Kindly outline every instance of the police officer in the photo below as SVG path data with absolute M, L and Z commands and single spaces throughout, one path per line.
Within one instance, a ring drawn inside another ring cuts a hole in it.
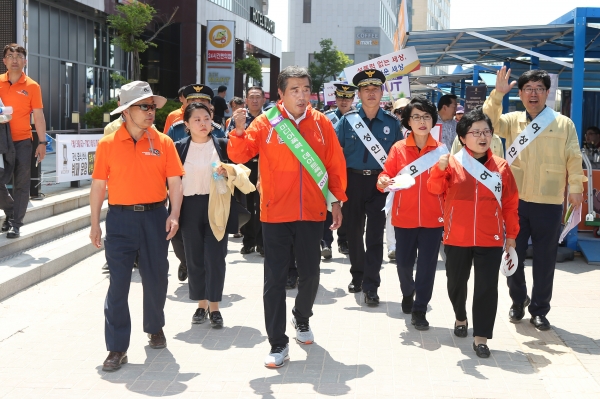
M 193 102 L 199 102 L 209 106 L 211 105 L 211 101 L 214 96 L 213 90 L 209 87 L 200 83 L 186 86 L 183 91 L 183 96 L 186 102 L 183 108 L 183 113 L 187 105 Z M 187 136 L 183 119 L 183 117 L 172 124 L 170 128 L 165 133 L 175 141 L 179 141 Z M 225 138 L 225 133 L 221 126 L 213 121 L 212 125 L 213 129 L 211 133 L 215 138 Z
M 377 70 L 365 70 L 356 74 L 353 79 L 354 85 L 358 87 L 358 96 L 362 103 L 360 110 L 351 111 L 342 117 L 336 128 L 337 136 L 344 151 L 347 167 L 348 183 L 347 192 L 348 200 L 342 209 L 347 226 L 347 233 L 352 279 L 347 289 L 352 293 L 363 291 L 365 303 L 378 306 L 379 300 L 377 290 L 380 284 L 379 274 L 383 258 L 383 240 L 386 218 L 383 210 L 387 193 L 380 193 L 376 187 L 378 174 L 383 170 L 383 165 L 393 144 L 403 138 L 398 119 L 388 112 L 380 109 L 380 103 L 383 93 L 383 85 L 386 79 L 384 74 Z M 363 233 L 365 229 L 366 218 L 366 252 L 363 243 Z
M 332 122 L 335 128 L 344 114 L 354 109 L 352 105 L 357 88 L 355 86 L 343 83 L 335 84 L 335 97 L 336 107 L 325 113 L 325 114 Z M 333 233 L 329 228 L 332 222 L 332 214 L 328 212 L 324 230 L 323 239 L 321 245 L 322 249 L 321 253 L 324 259 L 329 259 L 332 257 L 331 248 L 333 241 Z M 339 252 L 345 255 L 349 254 L 346 233 L 346 225 L 344 224 L 337 229 L 338 241 L 338 248 Z
M 143 292 L 143 328 L 150 338 L 149 346 L 154 349 L 166 348 L 166 339 L 162 328 L 165 324 L 164 311 L 168 281 L 168 243 L 178 230 L 180 209 L 182 201 L 182 176 L 184 171 L 172 140 L 151 127 L 155 117 L 155 111 L 166 103 L 166 98 L 154 95 L 148 82 L 135 81 L 122 86 L 120 95 L 121 105 L 110 114 L 121 113 L 125 121 L 116 132 L 101 139 L 97 149 L 90 196 L 91 218 L 90 239 L 97 248 L 101 246 L 100 212 L 107 186 L 109 191 L 109 209 L 106 221 L 105 253 L 110 273 L 110 283 L 105 302 L 105 340 L 109 354 L 103 365 L 103 371 L 116 371 L 127 361 L 127 350 L 130 342 L 131 326 L 128 303 L 128 296 L 134 259 L 139 251 Z M 169 185 L 170 215 L 165 206 L 167 192 L 165 181 Z

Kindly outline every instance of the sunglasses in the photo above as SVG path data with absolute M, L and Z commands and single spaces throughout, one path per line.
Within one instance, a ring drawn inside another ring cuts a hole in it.
M 156 110 L 157 106 L 156 104 L 134 104 L 131 106 L 135 106 L 140 108 L 140 110 L 145 112 L 148 111 L 152 111 Z

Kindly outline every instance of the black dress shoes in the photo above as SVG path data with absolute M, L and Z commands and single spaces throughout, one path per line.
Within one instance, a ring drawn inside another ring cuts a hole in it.
M 120 369 L 122 364 L 128 363 L 127 352 L 122 352 L 110 351 L 108 356 L 103 364 L 102 370 L 105 371 L 112 372 Z
M 454 330 L 454 335 L 462 338 L 467 337 L 468 333 L 468 322 L 464 325 L 457 325 L 455 321 Z
M 413 311 L 412 314 L 411 323 L 416 329 L 420 331 L 424 331 L 429 329 L 429 324 L 427 320 L 426 319 L 426 312 L 422 311 Z
M 256 250 L 260 255 L 260 256 L 264 257 L 265 256 L 264 247 L 260 245 L 258 245 L 256 246 Z
M 473 344 L 473 348 L 476 353 L 477 356 L 481 358 L 489 358 L 490 354 L 490 352 L 489 348 L 486 344 L 482 344 L 476 345 L 474 341 Z
M 12 226 L 12 224 L 9 217 L 7 215 L 6 217 L 2 224 L 1 229 L 2 232 L 7 232 Z
M 402 309 L 403 313 L 407 314 L 411 314 L 414 302 L 415 290 L 411 295 L 407 296 L 403 296 L 402 303 Z
M 205 322 L 208 319 L 209 315 L 207 309 L 201 308 L 197 308 L 192 318 L 192 324 L 201 324 Z
M 550 324 L 546 317 L 543 315 L 539 316 L 534 316 L 530 319 L 530 323 L 532 323 L 535 327 L 537 329 L 541 331 L 545 331 L 550 330 Z
M 149 345 L 151 348 L 156 349 L 161 349 L 166 347 L 166 338 L 162 329 L 156 334 L 149 334 L 148 332 L 148 338 L 150 338 Z
M 185 264 L 181 263 L 180 264 L 178 270 L 178 277 L 179 281 L 185 281 L 187 278 L 187 267 Z
M 513 303 L 509 311 L 509 320 L 514 323 L 518 322 L 523 319 L 523 318 L 525 314 L 525 307 L 526 307 L 530 304 L 530 300 L 529 296 L 527 296 L 525 302 L 521 304 L 517 303 Z
M 17 227 L 11 226 L 7 233 L 6 237 L 9 238 L 16 238 L 20 237 L 20 234 L 19 227 Z
M 373 306 L 377 306 L 379 303 L 379 297 L 376 292 L 372 291 L 369 291 L 364 293 L 364 300 L 367 305 Z
M 253 246 L 243 246 L 241 250 L 240 251 L 241 254 L 249 254 L 255 252 L 255 247 Z
M 209 316 L 212 329 L 213 328 L 222 328 L 224 323 L 222 316 L 220 312 L 221 311 L 212 311 L 214 312 L 210 312 L 210 316 Z
M 361 282 L 357 282 L 353 281 L 348 285 L 348 289 L 349 293 L 357 293 L 362 291 L 362 286 Z
M 343 241 L 339 243 L 338 244 L 338 251 L 343 254 L 346 255 L 350 254 L 349 253 L 349 250 L 347 241 Z

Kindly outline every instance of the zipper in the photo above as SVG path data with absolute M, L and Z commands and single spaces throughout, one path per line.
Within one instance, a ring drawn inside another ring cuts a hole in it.
M 448 230 L 446 235 L 446 239 L 448 239 L 450 233 L 452 221 L 453 213 L 453 208 L 452 206 L 451 211 L 449 217 Z
M 500 224 L 499 219 L 498 208 L 497 206 L 495 215 L 497 219 L 498 231 L 498 236 L 500 236 Z
M 302 180 L 302 173 L 303 167 L 300 161 L 299 160 L 300 169 L 299 167 L 300 177 L 300 198 L 299 202 L 300 206 L 300 220 L 304 219 L 303 218 L 302 207 L 302 191 L 303 185 Z
M 477 217 L 477 213 L 478 193 L 478 182 L 476 179 L 476 188 L 475 197 L 474 216 L 474 222 L 473 229 L 474 233 L 473 240 L 473 245 L 476 246 L 476 233 Z
M 419 185 L 418 204 L 418 209 L 419 227 L 421 227 L 422 226 L 421 221 L 421 211 L 420 207 L 421 201 L 421 194 L 422 178 L 421 180 L 422 175 L 419 176 Z

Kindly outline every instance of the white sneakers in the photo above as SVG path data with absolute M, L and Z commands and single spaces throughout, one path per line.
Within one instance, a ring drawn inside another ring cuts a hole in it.
M 265 367 L 272 368 L 278 368 L 283 366 L 285 361 L 289 359 L 289 343 L 284 346 L 273 346 L 264 361 Z M 295 317 L 292 317 L 291 322 L 296 331 L 296 335 L 295 340 L 300 344 L 308 345 L 314 343 L 314 335 L 311 330 L 308 322 L 297 322 Z

